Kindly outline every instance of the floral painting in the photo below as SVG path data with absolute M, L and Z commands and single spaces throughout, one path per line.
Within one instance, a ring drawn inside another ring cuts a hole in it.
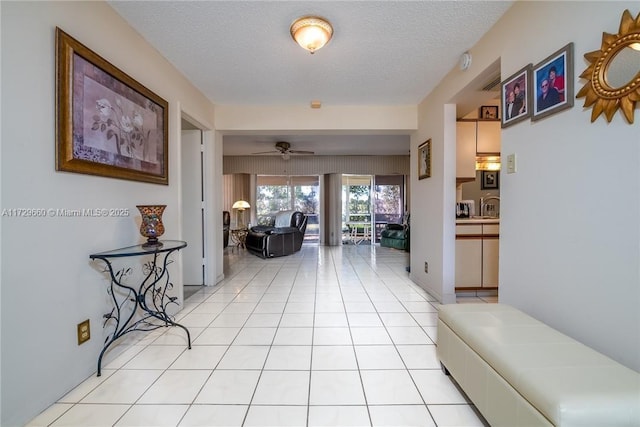
M 167 125 L 167 103 L 162 99 L 97 55 L 58 29 L 58 63 L 59 75 L 69 74 L 72 78 L 59 80 L 57 167 L 62 170 L 165 184 L 168 184 Z M 65 82 L 70 82 L 68 87 Z

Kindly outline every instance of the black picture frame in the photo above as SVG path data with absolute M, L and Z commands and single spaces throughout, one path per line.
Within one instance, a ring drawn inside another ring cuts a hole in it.
M 479 118 L 483 120 L 497 120 L 499 119 L 498 114 L 498 110 L 499 112 L 498 106 L 482 106 L 481 105 L 480 110 Z
M 501 83 L 501 103 L 502 109 L 501 128 L 505 128 L 517 123 L 525 120 L 531 117 L 531 98 L 530 94 L 531 90 L 532 72 L 533 67 L 531 63 L 510 76 Z
M 481 189 L 484 190 L 499 189 L 499 171 L 482 171 L 481 178 Z
M 574 103 L 573 68 L 573 43 L 569 43 L 540 62 L 533 67 L 532 87 L 533 91 L 532 100 L 532 115 L 531 120 L 536 121 L 572 107 Z M 554 83 L 550 83 L 552 71 L 555 76 Z M 545 84 L 547 89 L 547 95 L 545 95 Z

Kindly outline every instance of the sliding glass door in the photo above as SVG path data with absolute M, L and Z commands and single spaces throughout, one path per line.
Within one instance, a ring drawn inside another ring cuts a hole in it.
M 284 210 L 297 210 L 307 215 L 308 219 L 304 242 L 315 243 L 319 242 L 319 176 L 276 176 L 258 175 L 256 179 L 257 186 L 256 197 L 256 211 L 259 224 L 273 213 Z
M 342 196 L 342 213 L 343 231 L 346 233 L 356 228 L 356 235 L 362 229 L 365 237 L 372 238 L 375 242 L 379 241 L 380 233 L 388 223 L 402 223 L 404 212 L 404 177 L 400 175 L 390 175 L 386 176 L 380 175 L 373 176 L 367 175 L 343 175 Z M 349 234 L 345 234 L 346 241 L 353 240 Z M 375 232 L 365 232 L 371 229 Z
M 389 175 L 385 176 L 375 175 L 374 196 L 375 224 L 376 236 L 376 241 L 379 241 L 380 233 L 388 223 L 402 223 L 404 212 L 404 176 L 400 175 Z

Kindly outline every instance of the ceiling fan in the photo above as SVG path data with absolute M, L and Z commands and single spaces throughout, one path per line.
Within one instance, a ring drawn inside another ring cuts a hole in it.
M 284 160 L 288 160 L 291 154 L 310 155 L 316 154 L 312 151 L 291 150 L 291 143 L 283 141 L 279 141 L 275 143 L 275 150 L 262 152 L 251 153 L 255 155 L 268 154 L 280 153 Z

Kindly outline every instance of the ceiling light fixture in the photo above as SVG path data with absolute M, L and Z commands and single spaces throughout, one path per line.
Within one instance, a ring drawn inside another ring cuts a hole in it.
M 307 50 L 312 54 L 317 50 L 323 47 L 332 37 L 333 33 L 333 29 L 331 25 L 326 19 L 315 16 L 305 16 L 294 21 L 290 28 L 291 37 L 303 48 Z

